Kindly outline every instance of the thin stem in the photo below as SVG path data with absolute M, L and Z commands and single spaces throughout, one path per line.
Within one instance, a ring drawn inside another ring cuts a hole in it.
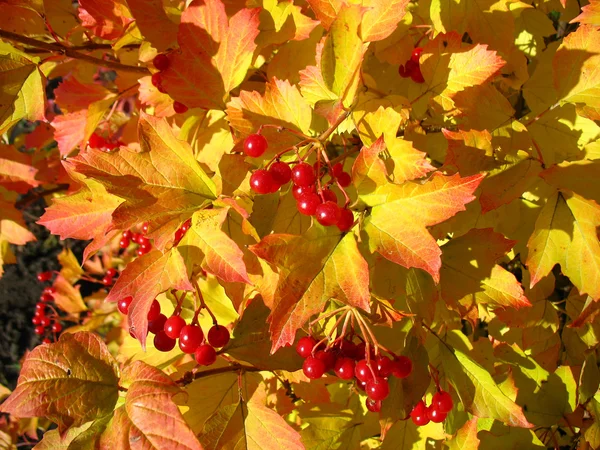
M 188 372 L 183 375 L 180 379 L 176 380 L 176 383 L 181 386 L 185 386 L 198 379 L 220 374 L 231 372 L 259 372 L 265 370 L 254 366 L 247 366 L 239 364 L 234 364 L 230 366 L 217 368 L 204 371 L 192 372 Z
M 322 320 L 324 320 L 342 311 L 350 309 L 350 307 L 348 306 L 343 306 L 345 307 L 338 308 L 334 310 L 324 314 L 320 316 L 316 319 L 310 322 L 309 325 L 310 326 Z
M 284 127 L 279 125 L 271 124 L 262 124 L 264 125 L 260 125 L 257 131 L 257 134 L 261 134 L 263 128 L 275 128 L 278 132 L 282 132 L 285 131 L 300 137 L 304 140 L 312 141 L 316 141 L 316 139 L 312 137 L 308 136 L 303 133 L 290 128 Z
M 329 168 L 331 175 L 335 180 L 335 182 L 342 193 L 344 195 L 345 201 L 344 207 L 347 207 L 351 200 L 350 199 L 346 191 L 342 185 L 340 184 L 338 179 L 333 177 L 333 172 L 332 165 L 327 156 L 325 149 L 321 149 L 323 150 L 321 152 Z
M 317 138 L 318 141 L 323 142 L 329 137 L 346 118 L 350 115 L 351 111 L 344 111 L 329 128 L 320 135 Z
M 200 303 L 200 308 L 199 306 L 194 316 L 194 320 L 195 322 L 200 311 L 200 310 L 204 309 L 208 312 L 212 319 L 214 326 L 218 324 L 216 317 L 212 312 L 207 306 L 205 302 L 198 284 L 196 279 L 192 279 L 192 282 L 194 286 L 197 297 Z

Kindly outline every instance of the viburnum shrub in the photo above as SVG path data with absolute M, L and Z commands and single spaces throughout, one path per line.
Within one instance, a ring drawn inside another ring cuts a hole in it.
M 4 138 L 0 150 L 0 256 L 3 263 L 15 262 L 10 246 L 34 240 L 18 210 L 40 196 L 49 204 L 39 222 L 58 237 L 88 241 L 81 264 L 69 250 L 58 256 L 62 270 L 37 274 L 44 291 L 31 316 L 40 344 L 25 356 L 16 390 L 2 395 L 0 437 L 9 446 L 39 440 L 30 430 L 47 430 L 35 448 L 97 449 L 297 449 L 308 448 L 463 449 L 600 448 L 600 372 L 598 363 L 600 279 L 600 2 L 557 0 L 515 2 L 371 0 L 242 1 L 202 0 L 171 2 L 133 0 L 25 1 L 0 2 L 0 128 Z M 81 283 L 93 283 L 94 294 L 81 296 Z

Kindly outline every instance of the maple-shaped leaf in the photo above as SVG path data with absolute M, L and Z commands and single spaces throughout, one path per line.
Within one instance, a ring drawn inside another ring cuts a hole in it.
M 189 291 L 194 289 L 189 280 L 183 259 L 176 247 L 163 255 L 160 251 L 155 250 L 133 261 L 123 270 L 106 298 L 107 302 L 116 302 L 128 296 L 132 297 L 128 315 L 133 332 L 144 348 L 148 329 L 148 322 L 147 315 L 151 305 L 157 295 L 170 289 Z
M 576 17 L 577 18 L 572 19 L 570 23 L 578 22 L 582 24 L 587 24 L 591 25 L 600 26 L 600 1 L 596 0 L 590 0 L 589 4 L 581 8 L 581 14 Z
M 566 36 L 555 54 L 552 62 L 554 85 L 561 101 L 573 103 L 582 103 L 596 108 L 600 107 L 600 69 L 600 31 L 597 27 L 589 25 L 581 25 L 578 29 Z
M 496 166 L 492 144 L 492 135 L 486 130 L 459 130 L 455 132 L 446 129 L 442 129 L 442 133 L 448 142 L 448 147 L 444 164 L 446 171 L 450 170 L 457 171 L 464 176 L 491 170 Z
M 89 332 L 82 332 L 73 334 L 62 334 L 57 343 L 40 345 L 27 355 L 20 373 L 16 389 L 0 407 L 1 411 L 19 417 L 46 417 L 57 423 L 61 432 L 72 426 L 79 426 L 87 422 L 104 416 L 112 412 L 118 397 L 118 370 L 116 362 L 101 338 Z
M 222 229 L 223 224 L 227 218 L 229 208 L 214 209 L 197 211 L 192 217 L 191 226 L 178 246 L 190 272 L 193 273 L 194 266 L 199 266 L 201 262 L 206 270 L 227 282 L 241 282 L 250 284 L 246 267 L 243 258 L 243 253 L 237 245 Z
M 519 308 L 532 305 L 524 294 L 522 286 L 513 274 L 496 263 L 498 259 L 502 257 L 515 245 L 516 241 L 512 241 L 489 229 L 475 229 L 460 237 L 453 239 L 442 247 L 442 268 L 440 272 L 440 280 L 442 288 L 442 297 L 448 302 L 459 302 L 468 309 L 479 304 L 487 304 L 492 307 L 508 307 Z
M 68 313 L 77 313 L 85 311 L 88 309 L 83 300 L 79 290 L 79 286 L 76 287 L 68 280 L 63 276 L 59 274 L 55 279 L 52 286 L 56 289 L 56 293 L 54 295 L 54 301 L 60 309 Z
M 88 108 L 90 104 L 106 98 L 112 93 L 100 84 L 94 83 L 81 83 L 78 79 L 71 75 L 64 78 L 54 91 L 55 97 L 55 101 L 59 106 L 63 112 L 74 112 Z
M 71 427 L 62 435 L 57 429 L 45 431 L 42 440 L 37 443 L 35 447 L 36 450 L 60 450 L 89 449 L 96 448 L 100 435 L 113 415 L 108 415 L 92 422 L 87 422 L 79 427 Z
M 116 409 L 113 418 L 101 436 L 99 445 L 101 449 L 118 449 L 141 448 L 196 450 L 202 450 L 202 446 L 184 419 L 178 407 L 173 400 L 174 396 L 182 392 L 181 388 L 167 375 L 160 370 L 141 361 L 134 361 L 123 368 L 120 385 L 127 389 L 123 405 Z
M 127 4 L 136 22 L 136 24 L 143 36 L 159 51 L 163 51 L 173 46 L 176 41 L 178 28 L 177 24 L 170 20 L 165 11 L 162 0 L 127 0 Z
M 119 38 L 124 32 L 128 24 L 133 20 L 130 13 L 125 0 L 108 0 L 100 2 L 93 0 L 80 0 L 79 5 L 78 14 L 82 24 L 86 28 L 90 29 L 95 35 L 103 39 L 111 40 Z
M 160 92 L 151 82 L 151 76 L 139 78 L 139 92 L 138 96 L 141 103 L 153 107 L 154 114 L 153 115 L 157 117 L 168 117 L 175 114 L 173 107 L 174 101 L 168 94 Z
M 600 173 L 600 160 L 579 160 L 581 161 L 565 162 L 554 166 L 542 172 L 540 175 L 546 182 L 558 188 L 568 189 L 585 198 L 600 204 L 600 190 L 597 183 L 598 177 Z
M 446 442 L 449 450 L 468 450 L 466 449 L 476 450 L 479 448 L 480 440 L 477 435 L 478 431 L 478 417 L 474 417 L 467 421 L 457 432 L 454 437 Z
M 175 138 L 172 130 L 165 120 L 143 114 L 138 123 L 141 151 L 137 152 L 124 147 L 112 153 L 90 148 L 71 159 L 74 170 L 103 184 L 107 191 L 126 200 L 113 212 L 113 225 L 119 229 L 128 229 L 140 222 L 147 221 L 151 232 L 148 236 L 155 240 L 156 247 L 161 248 L 171 239 L 176 229 L 191 213 L 201 208 L 216 196 L 214 183 L 204 172 L 194 157 L 190 145 Z
M 353 165 L 352 170 L 352 180 L 358 194 L 362 197 L 375 192 L 378 187 L 383 186 L 388 183 L 386 167 L 384 161 L 380 156 L 386 149 L 383 134 L 369 147 L 366 146 L 362 148 Z
M 320 23 L 303 14 L 302 8 L 289 2 L 263 2 L 263 9 L 270 14 L 261 13 L 261 18 L 260 33 L 256 41 L 259 49 L 274 45 L 286 44 L 290 41 L 301 41 L 309 39 L 311 33 Z
M 26 224 L 23 219 L 21 211 L 17 210 L 14 205 L 16 199 L 16 195 L 7 194 L 5 199 L 1 188 L 0 190 L 0 241 L 4 241 L 16 245 L 24 245 L 28 242 L 35 241 L 36 239 L 34 235 L 29 231 Z
M 332 448 L 341 448 L 352 449 L 359 448 L 362 438 L 360 430 L 356 425 L 359 406 L 354 409 L 350 406 L 345 407 L 336 402 L 319 402 L 317 405 L 306 403 L 297 408 L 303 419 L 303 423 L 309 424 L 301 430 L 302 442 L 306 449 Z
M 345 2 L 342 0 L 307 0 L 311 8 L 314 12 L 317 18 L 321 23 L 324 28 L 328 30 L 331 26 Z
M 36 178 L 38 170 L 33 165 L 32 155 L 18 151 L 14 146 L 0 144 L 0 184 L 9 190 L 24 194 L 32 188 L 41 184 Z
M 585 199 L 579 195 L 566 192 L 555 192 L 546 202 L 542 208 L 535 223 L 535 228 L 527 244 L 529 252 L 526 261 L 526 265 L 531 275 L 531 286 L 533 286 L 549 273 L 556 264 L 560 264 L 562 272 L 566 275 L 577 288 L 581 294 L 588 294 L 595 300 L 600 300 L 600 245 L 596 231 L 600 223 L 600 207 L 596 202 Z
M 259 243 L 250 247 L 251 251 L 259 257 L 280 268 L 280 277 L 275 294 L 275 300 L 269 320 L 273 344 L 271 350 L 272 354 L 284 345 L 293 343 L 296 332 L 312 315 L 321 312 L 328 300 L 333 298 L 342 303 L 358 307 L 369 312 L 369 277 L 367 264 L 357 248 L 355 236 L 351 233 L 341 236 L 337 231 L 316 226 L 301 236 L 278 234 L 268 235 Z
M 189 107 L 199 107 L 207 109 L 223 109 L 225 100 L 231 90 L 237 87 L 243 81 L 252 62 L 253 53 L 256 48 L 255 39 L 258 35 L 259 13 L 261 9 L 241 9 L 229 19 L 227 16 L 224 3 L 220 0 L 195 0 L 182 14 L 178 33 L 179 51 L 169 54 L 170 66 L 161 73 L 163 86 L 170 96 Z
M 367 8 L 363 15 L 360 27 L 360 33 L 361 39 L 365 42 L 370 42 L 383 40 L 392 34 L 396 29 L 398 24 L 406 14 L 406 8 L 409 2 L 408 0 L 369 0 L 362 2 L 362 6 Z
M 462 178 L 458 175 L 448 176 L 436 172 L 425 184 L 407 182 L 401 185 L 389 184 L 378 189 L 377 198 L 386 200 L 373 205 L 371 213 L 365 221 L 364 231 L 367 235 L 369 248 L 376 251 L 389 260 L 408 268 L 413 267 L 420 268 L 431 274 L 435 281 L 439 281 L 439 270 L 441 266 L 441 251 L 436 241 L 425 228 L 439 223 L 451 217 L 458 212 L 465 209 L 464 205 L 474 199 L 473 193 L 483 178 L 483 174 Z

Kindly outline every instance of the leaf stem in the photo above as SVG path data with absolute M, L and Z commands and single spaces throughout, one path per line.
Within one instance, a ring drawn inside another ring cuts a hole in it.
M 230 366 L 211 369 L 205 371 L 193 372 L 187 372 L 179 379 L 174 382 L 181 386 L 185 386 L 189 384 L 198 379 L 220 374 L 231 372 L 257 372 L 265 370 L 254 366 L 247 366 L 239 364 L 234 364 Z
M 193 322 L 197 322 L 197 317 L 199 313 L 202 309 L 206 309 L 213 321 L 214 326 L 215 325 L 219 324 L 216 317 L 206 304 L 203 297 L 199 286 L 196 279 L 192 279 L 192 283 L 195 289 L 195 292 L 200 303 L 200 305 L 196 311 L 194 317 Z

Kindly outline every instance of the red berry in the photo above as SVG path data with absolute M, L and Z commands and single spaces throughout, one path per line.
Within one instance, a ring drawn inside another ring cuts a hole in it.
M 432 400 L 432 404 L 439 412 L 443 413 L 447 413 L 451 411 L 454 405 L 453 400 L 450 394 L 446 391 L 440 390 L 434 394 Z
M 173 108 L 176 114 L 182 114 L 188 111 L 188 107 L 180 102 L 176 101 L 174 101 L 173 106 Z
M 57 289 L 55 287 L 51 286 L 47 286 L 46 288 L 45 286 L 42 292 L 45 294 L 48 294 L 53 295 L 57 293 Z
M 338 221 L 340 217 L 340 209 L 336 203 L 330 201 L 326 201 L 326 202 L 319 205 L 316 209 L 315 215 L 317 220 L 321 225 L 326 226 L 330 226 L 335 225 Z
M 251 189 L 255 192 L 259 194 L 267 194 L 273 192 L 273 188 L 277 185 L 271 174 L 267 170 L 263 169 L 256 170 L 251 176 L 250 183 Z
M 106 275 L 102 278 L 102 281 L 101 281 L 104 286 L 110 286 L 113 282 L 112 276 Z
M 351 358 L 345 357 L 337 358 L 334 369 L 337 376 L 341 379 L 346 380 L 350 380 L 354 378 L 355 362 Z
M 146 236 L 142 235 L 140 235 L 137 240 L 137 243 L 142 246 L 148 246 L 150 245 L 150 241 Z
M 188 231 L 190 229 L 191 225 L 191 219 L 188 219 L 182 224 L 180 228 L 184 233 Z
M 392 372 L 394 365 L 392 361 L 387 356 L 380 355 L 376 360 L 377 371 L 380 376 L 386 378 L 390 376 Z
M 144 235 L 148 233 L 149 229 L 149 224 L 146 222 L 144 222 L 141 227 L 141 230 Z
M 179 338 L 179 345 L 182 351 L 189 354 L 194 353 L 202 341 L 204 336 L 202 330 L 199 326 L 195 325 L 187 325 L 182 328 Z
M 357 346 L 353 342 L 348 340 L 345 340 L 340 343 L 340 348 L 342 352 L 343 355 L 353 360 L 354 361 L 358 359 L 362 359 L 362 355 L 357 357 Z
M 172 316 L 167 319 L 163 327 L 164 331 L 168 337 L 172 339 L 176 339 L 180 336 L 182 328 L 186 326 L 185 320 L 181 316 L 177 315 L 176 316 Z
M 315 358 L 316 358 L 324 362 L 325 366 L 325 370 L 326 372 L 334 369 L 336 358 L 335 354 L 332 351 L 328 350 L 320 350 L 315 353 Z
M 415 425 L 419 426 L 423 426 L 428 424 L 430 420 L 427 414 L 427 408 L 422 399 L 413 409 L 410 414 L 412 420 Z
M 147 253 L 146 250 L 140 247 L 136 250 L 136 255 L 137 253 L 138 257 L 140 257 Z
M 41 335 L 45 333 L 45 327 L 41 325 L 34 327 L 34 333 L 38 335 Z
M 263 155 L 268 147 L 268 143 L 265 137 L 259 134 L 250 134 L 244 141 L 243 149 L 246 154 L 251 157 L 259 157 Z
M 297 203 L 297 208 L 300 213 L 304 215 L 311 216 L 315 214 L 319 205 L 321 204 L 320 199 L 318 195 L 313 193 L 309 193 L 301 196 Z
M 400 65 L 399 68 L 399 75 L 404 78 L 406 78 L 410 77 L 410 72 L 406 69 L 404 65 Z
M 132 232 L 130 230 L 126 230 L 122 232 L 122 238 L 129 240 L 132 238 Z
M 201 344 L 195 351 L 195 358 L 198 364 L 205 366 L 209 366 L 213 364 L 216 360 L 217 355 L 215 349 L 211 345 L 205 344 Z
M 132 236 L 131 240 L 135 243 L 137 244 L 141 244 L 140 239 L 140 238 L 144 238 L 143 237 L 140 233 L 133 233 Z
M 41 320 L 41 316 L 34 316 L 32 319 L 32 324 L 35 325 L 40 325 Z
M 157 318 L 153 320 L 148 322 L 148 331 L 151 333 L 156 334 L 159 332 L 164 331 L 164 325 L 167 319 L 167 317 L 163 314 L 159 314 Z
M 369 398 L 367 398 L 365 403 L 368 410 L 375 413 L 380 411 L 381 410 L 382 404 L 381 400 L 376 400 Z
M 39 312 L 43 314 L 45 311 L 46 305 L 43 303 L 36 303 L 35 308 L 36 313 Z
M 37 280 L 40 282 L 44 282 L 49 281 L 52 277 L 52 272 L 48 271 L 44 272 L 41 272 L 37 274 Z
M 123 315 L 127 315 L 128 313 L 129 307 L 133 299 L 130 295 L 118 301 L 118 309 Z
M 330 189 L 323 189 L 322 192 L 322 196 L 323 194 L 324 201 L 329 201 L 333 202 L 337 204 L 337 195 Z
M 358 361 L 355 367 L 355 375 L 358 380 L 362 381 L 367 382 L 373 379 L 373 374 L 365 359 Z
M 151 75 L 151 82 L 153 86 L 157 88 L 160 92 L 163 92 L 162 83 L 162 75 L 158 72 Z
M 416 47 L 413 51 L 411 55 L 411 60 L 417 63 L 419 63 L 419 60 L 423 50 L 424 49 L 420 47 Z
M 346 172 L 342 172 L 337 178 L 337 180 L 340 184 L 343 187 L 347 187 L 351 184 L 352 180 L 350 174 Z
M 374 400 L 384 400 L 389 394 L 389 384 L 383 377 L 377 377 L 367 381 L 365 390 L 368 397 Z
M 154 66 L 157 70 L 162 71 L 166 70 L 170 65 L 170 61 L 167 55 L 165 54 L 158 54 L 153 60 L 153 64 Z
M 153 342 L 156 349 L 162 352 L 167 352 L 173 349 L 176 343 L 176 339 L 170 338 L 164 331 L 160 331 L 155 334 Z
M 411 78 L 414 82 L 419 83 L 424 83 L 425 80 L 419 67 L 416 67 L 411 73 Z
M 58 322 L 54 322 L 52 325 L 52 332 L 56 333 L 60 333 L 62 330 L 62 325 Z
M 339 231 L 345 232 L 351 229 L 354 223 L 354 216 L 351 210 L 345 208 L 340 210 L 340 217 L 336 225 L 341 230 Z
M 145 243 L 140 244 L 138 250 L 141 250 L 142 254 L 146 254 L 151 251 L 152 247 L 153 246 L 149 243 L 143 242 Z
M 407 377 L 411 374 L 413 366 L 411 361 L 408 357 L 404 356 L 399 356 L 393 363 L 392 374 L 396 377 L 401 379 Z
M 175 243 L 177 243 L 184 237 L 185 233 L 181 228 L 179 229 L 177 229 L 175 233 Z
M 405 66 L 406 70 L 406 71 L 409 77 L 410 77 L 413 72 L 419 68 L 419 64 L 416 62 L 412 60 L 408 60 Z
M 214 325 L 209 331 L 207 337 L 209 344 L 213 347 L 219 348 L 224 347 L 228 343 L 230 339 L 230 335 L 229 330 L 225 327 L 221 325 Z
M 111 268 L 107 270 L 106 273 L 107 276 L 114 277 L 118 275 L 118 271 L 116 269 L 112 268 Z
M 314 185 L 306 186 L 300 186 L 294 185 L 292 191 L 292 193 L 295 199 L 298 200 L 304 195 L 310 193 L 314 193 L 315 189 Z
M 43 344 L 50 344 L 52 341 L 48 338 L 44 338 L 42 341 Z
M 130 244 L 130 240 L 126 238 L 122 238 L 119 242 L 119 247 L 123 249 L 126 249 Z
M 311 354 L 313 349 L 317 342 L 313 337 L 309 336 L 303 336 L 298 342 L 296 346 L 296 351 L 298 355 L 304 358 L 308 358 Z
M 161 308 L 159 303 L 157 300 L 153 300 L 147 315 L 147 318 L 149 322 L 153 321 L 157 319 L 161 313 Z
M 314 170 L 312 166 L 306 163 L 302 162 L 298 164 L 296 164 L 292 170 L 292 179 L 295 184 L 301 186 L 306 186 L 310 185 L 314 183 L 316 179 Z
M 343 171 L 343 164 L 340 162 L 339 162 L 332 166 L 332 176 L 337 178 Z
M 43 293 L 40 298 L 40 301 L 43 302 L 50 302 L 54 300 L 54 296 L 48 293 Z
M 309 356 L 303 363 L 303 372 L 308 378 L 313 379 L 317 379 L 323 376 L 326 368 L 325 363 L 321 360 L 313 356 Z
M 49 317 L 45 316 L 40 318 L 40 325 L 44 327 L 49 327 L 51 324 L 51 320 Z
M 366 383 L 365 381 L 357 380 L 356 383 L 356 387 L 363 391 L 364 391 L 366 387 Z
M 269 171 L 276 183 L 280 186 L 287 184 L 291 179 L 292 171 L 288 164 L 280 161 L 275 161 L 277 162 L 272 163 L 269 169 Z
M 430 405 L 427 409 L 427 416 L 431 421 L 435 423 L 439 423 L 443 422 L 446 418 L 447 417 L 447 413 L 439 411 L 434 405 Z

